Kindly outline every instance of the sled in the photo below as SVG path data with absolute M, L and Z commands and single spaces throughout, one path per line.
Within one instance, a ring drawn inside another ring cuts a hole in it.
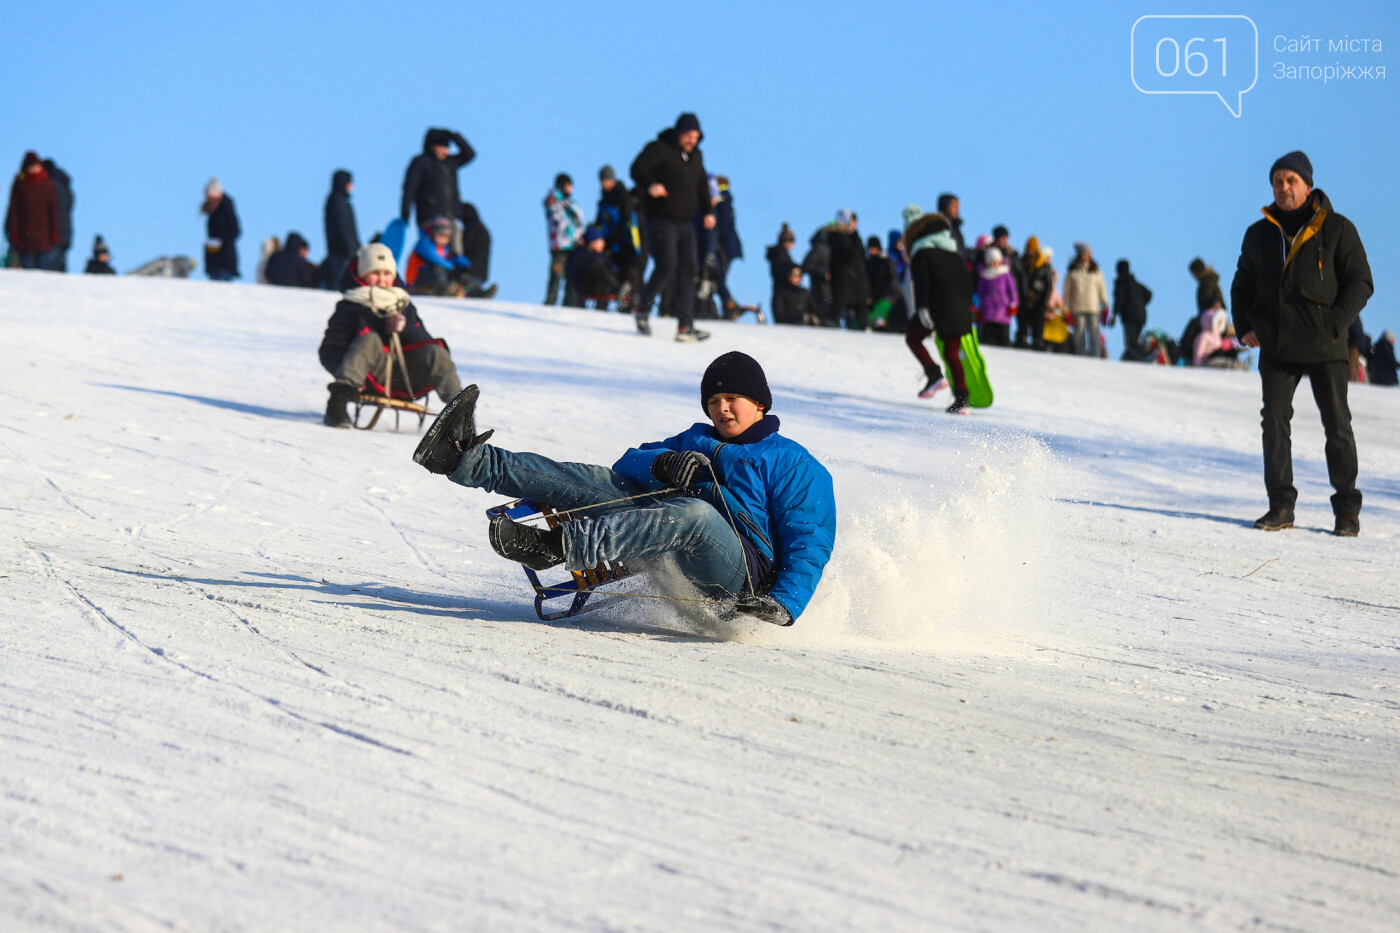
M 987 377 L 984 359 L 980 351 L 980 347 L 975 328 L 962 337 L 957 350 L 963 365 L 965 379 L 969 395 L 968 402 L 969 406 L 975 408 L 989 408 L 993 402 L 993 390 Z M 944 355 L 944 341 L 938 340 L 937 345 L 946 367 L 948 359 Z
M 528 567 L 521 565 L 535 593 L 534 608 L 540 620 L 548 622 L 572 617 L 586 611 L 592 611 L 614 600 L 608 594 L 596 592 L 597 587 L 624 579 L 635 574 L 621 561 L 604 562 L 589 570 L 569 572 L 569 578 L 553 583 L 544 583 L 537 572 Z M 542 516 L 550 529 L 569 519 L 569 515 L 559 515 L 550 504 L 522 498 L 486 509 L 488 519 L 503 515 L 515 521 L 523 521 Z M 546 605 L 550 600 L 569 599 L 567 608 L 550 610 Z
M 394 430 L 398 432 L 400 425 L 400 416 L 406 413 L 417 418 L 417 426 L 420 431 L 427 417 L 433 414 L 427 407 L 425 402 L 417 399 L 408 399 L 385 395 L 373 390 L 362 390 L 354 402 L 352 424 L 356 429 L 365 430 L 373 429 L 386 409 L 394 412 Z M 370 412 L 368 421 L 363 424 L 359 423 L 363 412 L 367 410 Z
M 395 431 L 399 430 L 400 416 L 406 412 L 417 417 L 420 432 L 427 417 L 432 414 L 427 407 L 426 398 L 431 391 L 431 387 L 425 387 L 420 391 L 415 391 L 407 376 L 407 365 L 405 361 L 399 335 L 395 332 L 390 338 L 390 350 L 386 374 L 382 383 L 373 372 L 366 376 L 367 388 L 362 388 L 355 400 L 352 424 L 356 429 L 367 430 L 373 429 L 386 409 L 394 411 Z M 407 387 L 407 391 L 392 388 L 395 361 L 403 368 L 403 384 Z M 364 426 L 360 424 L 361 413 L 367 409 L 373 409 L 368 421 Z

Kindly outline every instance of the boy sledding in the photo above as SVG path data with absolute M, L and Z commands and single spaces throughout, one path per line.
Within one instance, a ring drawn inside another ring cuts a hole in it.
M 446 406 L 413 453 L 416 462 L 458 484 L 542 502 L 574 514 L 574 519 L 549 529 L 531 527 L 501 514 L 491 520 L 488 537 L 496 553 L 538 571 L 560 565 L 579 572 L 606 562 L 647 560 L 670 554 L 685 577 L 724 611 L 737 611 L 779 625 L 791 625 L 809 603 L 832 551 L 837 524 L 831 475 L 804 447 L 778 433 L 779 420 L 769 413 L 773 401 L 761 365 L 744 353 L 730 352 L 712 362 L 701 380 L 700 401 L 710 419 L 668 439 L 631 448 L 610 468 L 589 464 L 557 462 L 537 454 L 512 452 L 486 443 L 494 431 L 476 434 L 475 407 L 480 391 L 471 385 Z

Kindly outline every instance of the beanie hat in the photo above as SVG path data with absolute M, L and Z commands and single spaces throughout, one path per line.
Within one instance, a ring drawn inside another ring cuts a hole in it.
M 1293 171 L 1298 174 L 1309 188 L 1313 188 L 1313 170 L 1310 160 L 1301 150 L 1295 150 L 1281 157 L 1273 163 L 1269 175 L 1271 184 L 1274 174 L 1281 169 Z
M 700 123 L 697 116 L 692 113 L 686 112 L 679 115 L 674 128 L 678 135 L 690 131 L 701 131 Z
M 923 215 L 923 210 L 918 205 L 911 203 L 903 209 L 902 214 L 903 226 L 906 229 L 916 220 Z
M 585 245 L 590 244 L 598 240 L 604 239 L 604 233 L 597 225 L 589 225 L 585 230 L 582 238 Z
M 772 398 L 762 367 L 753 357 L 739 351 L 731 351 L 716 358 L 706 369 L 701 382 L 701 407 L 708 413 L 707 400 L 717 394 L 736 394 L 751 399 L 765 410 L 771 410 Z
M 982 234 L 978 236 L 975 245 L 975 249 L 984 250 L 992 243 L 992 239 L 990 235 L 986 234 Z
M 573 183 L 571 177 L 566 173 L 562 172 L 556 175 L 554 182 L 555 189 L 561 191 L 567 185 L 571 186 Z
M 795 242 L 796 237 L 794 233 L 786 222 L 784 222 L 779 232 L 778 237 L 779 242 L 786 240 Z
M 356 275 L 362 279 L 366 275 L 375 271 L 387 271 L 397 276 L 397 264 L 393 253 L 388 247 L 381 243 L 370 243 L 361 247 L 356 256 Z
M 992 246 L 987 248 L 984 255 L 985 261 L 988 265 L 997 265 L 1001 263 L 1004 257 L 999 248 Z
M 109 253 L 109 248 L 101 234 L 97 234 L 95 237 L 92 251 L 94 256 L 104 253 Z
M 879 237 L 873 235 L 868 238 L 866 243 L 867 249 L 874 248 L 883 248 Z
M 1004 236 L 1009 237 L 1009 230 L 1003 225 L 996 225 L 992 231 L 992 236 L 994 240 Z
M 218 178 L 213 176 L 206 186 L 205 191 L 206 197 L 211 199 L 219 197 L 223 195 L 223 188 Z
M 615 180 L 615 171 L 611 165 L 605 164 L 599 171 L 599 175 L 598 176 L 600 181 Z
M 1082 241 L 1076 241 L 1073 245 L 1076 255 L 1082 255 L 1091 253 L 1091 249 L 1089 245 Z
M 1207 269 L 1205 262 L 1199 257 L 1193 259 L 1189 265 L 1189 271 L 1194 275 L 1201 275 Z
M 855 217 L 854 212 L 848 209 L 839 209 L 835 215 L 835 221 L 840 224 L 845 225 L 850 225 Z

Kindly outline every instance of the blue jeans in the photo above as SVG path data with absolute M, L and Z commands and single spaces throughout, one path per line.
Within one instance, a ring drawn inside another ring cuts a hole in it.
M 714 598 L 738 596 L 746 585 L 747 572 L 743 545 L 723 514 L 705 500 L 686 497 L 665 498 L 650 496 L 601 506 L 562 522 L 565 567 L 573 572 L 591 568 L 604 561 L 642 560 L 672 553 L 681 572 L 706 595 Z M 523 497 L 545 502 L 560 510 L 570 510 L 646 493 L 642 487 L 607 467 L 577 463 L 560 463 L 534 453 L 518 453 L 483 444 L 466 452 L 449 479 L 458 484 L 518 498 Z

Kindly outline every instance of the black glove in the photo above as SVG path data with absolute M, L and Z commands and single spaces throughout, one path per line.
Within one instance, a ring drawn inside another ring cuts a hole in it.
M 710 461 L 704 454 L 697 451 L 665 451 L 653 461 L 651 470 L 653 475 L 658 481 L 683 488 L 687 488 L 695 484 L 703 472 L 708 475 L 710 471 Z
M 794 620 L 789 611 L 770 595 L 742 597 L 735 601 L 734 606 L 735 611 L 741 614 L 752 616 L 760 620 L 781 626 L 791 626 Z

